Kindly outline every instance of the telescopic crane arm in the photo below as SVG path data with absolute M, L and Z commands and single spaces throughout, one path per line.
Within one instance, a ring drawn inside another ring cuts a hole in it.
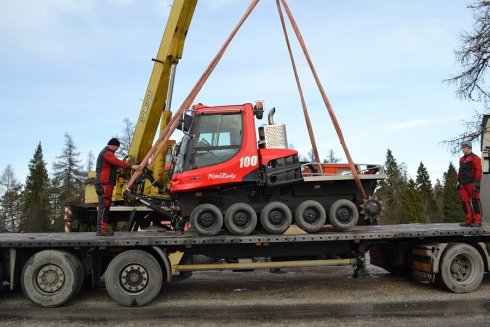
M 171 117 L 170 106 L 176 66 L 182 56 L 186 35 L 198 0 L 174 0 L 172 6 L 167 23 L 157 55 L 154 60 L 154 66 L 144 98 L 135 130 L 128 154 L 132 162 L 141 162 L 152 146 L 152 143 L 157 132 L 159 122 L 161 119 L 162 123 L 160 130 L 163 130 L 168 123 Z

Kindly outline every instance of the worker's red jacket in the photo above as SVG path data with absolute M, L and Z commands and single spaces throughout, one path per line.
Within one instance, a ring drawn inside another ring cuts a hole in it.
M 116 179 L 117 168 L 123 168 L 128 169 L 132 166 L 130 163 L 119 160 L 109 148 L 105 147 L 98 156 L 96 164 L 96 184 L 104 184 L 115 185 Z
M 482 171 L 481 160 L 478 156 L 473 153 L 470 153 L 460 158 L 459 165 L 460 163 L 458 174 L 458 181 L 461 185 L 465 185 L 471 183 L 475 181 L 480 181 L 482 176 Z

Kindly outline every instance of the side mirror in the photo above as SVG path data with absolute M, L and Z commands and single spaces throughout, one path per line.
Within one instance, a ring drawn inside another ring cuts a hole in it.
M 184 114 L 182 120 L 181 118 L 180 123 L 177 127 L 177 129 L 182 131 L 184 132 L 188 132 L 190 129 L 193 119 L 192 115 Z

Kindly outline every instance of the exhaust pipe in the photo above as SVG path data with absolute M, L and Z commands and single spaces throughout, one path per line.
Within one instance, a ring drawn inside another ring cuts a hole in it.
M 275 107 L 274 107 L 269 111 L 268 118 L 268 124 L 270 125 L 274 125 L 273 116 L 275 113 Z

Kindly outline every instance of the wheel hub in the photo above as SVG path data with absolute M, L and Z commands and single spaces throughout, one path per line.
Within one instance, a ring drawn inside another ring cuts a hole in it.
M 37 284 L 42 291 L 50 293 L 54 293 L 60 290 L 64 286 L 65 276 L 63 270 L 59 267 L 50 263 L 49 265 L 43 266 L 38 272 L 36 278 Z
M 460 255 L 455 257 L 451 264 L 451 274 L 455 280 L 459 281 L 460 282 L 466 280 L 470 274 L 471 270 L 471 266 L 466 257 Z
M 134 293 L 138 292 L 142 290 L 147 286 L 149 278 L 148 273 L 145 267 L 139 264 L 132 264 L 125 267 L 122 271 L 120 277 L 120 281 L 124 289 L 129 292 Z
M 205 212 L 200 215 L 199 220 L 200 225 L 205 228 L 208 228 L 213 226 L 215 222 L 215 218 L 213 214 L 208 212 Z
M 308 223 L 315 223 L 318 218 L 318 212 L 313 208 L 309 208 L 304 212 L 303 216 L 304 220 Z
M 236 226 L 242 227 L 246 226 L 249 221 L 249 216 L 244 212 L 240 212 L 242 211 L 238 212 L 233 216 L 233 220 Z
M 282 211 L 278 210 L 274 210 L 270 212 L 269 216 L 269 220 L 272 224 L 276 225 L 280 225 L 283 222 L 284 218 Z
M 345 207 L 344 207 L 337 209 L 336 215 L 339 220 L 343 222 L 349 222 L 349 221 L 351 217 L 351 213 L 349 209 Z

